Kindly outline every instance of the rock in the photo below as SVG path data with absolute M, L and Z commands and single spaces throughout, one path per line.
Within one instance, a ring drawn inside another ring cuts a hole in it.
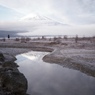
M 27 90 L 27 81 L 24 75 L 20 73 L 16 72 L 8 71 L 6 72 L 5 72 L 2 78 L 3 79 L 2 82 L 2 87 L 8 92 L 10 92 L 15 95 L 25 95 Z
M 0 61 L 3 62 L 5 58 L 4 57 L 2 53 L 0 53 Z
M 0 67 L 2 64 L 2 62 L 0 62 Z
M 3 54 L 3 55 L 5 59 L 4 61 L 8 62 L 6 61 L 12 61 L 12 62 L 16 61 L 16 58 L 14 56 L 7 54 Z
M 18 71 L 20 70 L 16 69 L 19 67 L 18 66 L 14 61 L 17 59 L 15 57 L 8 54 L 4 54 L 4 56 L 1 52 L 0 55 L 0 95 L 28 95 L 26 94 L 27 88 L 27 83 L 28 85 L 27 80 L 23 74 Z
M 11 61 L 7 61 L 9 62 L 5 62 L 1 65 L 4 67 L 8 67 L 15 68 L 19 67 L 17 64 Z

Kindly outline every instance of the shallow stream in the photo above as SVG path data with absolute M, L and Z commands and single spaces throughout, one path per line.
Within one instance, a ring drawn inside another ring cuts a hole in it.
M 20 66 L 19 68 L 20 72 L 22 72 L 26 77 L 28 81 L 28 90 L 27 92 L 31 95 L 95 95 L 95 77 L 89 76 L 79 71 L 67 68 L 64 67 L 56 64 L 52 64 L 48 63 L 42 61 L 42 57 L 49 53 L 43 52 L 38 52 L 33 51 L 26 53 L 16 56 L 17 60 L 16 63 Z

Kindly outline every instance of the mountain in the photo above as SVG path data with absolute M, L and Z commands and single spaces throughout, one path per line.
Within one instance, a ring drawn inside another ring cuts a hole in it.
M 26 16 L 20 19 L 23 20 L 28 20 L 26 21 L 31 20 L 50 20 L 50 19 L 44 16 L 43 16 L 36 14 L 31 14 Z
M 26 36 L 41 35 L 56 35 L 67 34 L 67 33 L 66 29 L 68 25 L 62 23 L 53 19 L 48 16 L 41 15 L 37 14 L 31 14 L 26 16 L 25 16 L 19 19 L 19 21 L 13 22 L 3 23 L 5 24 L 1 23 L 0 24 L 0 30 L 4 30 L 5 31 L 0 31 L 2 35 L 3 36 L 7 37 L 8 33 L 10 36 L 16 36 L 14 35 L 18 36 L 16 35 L 22 36 Z
M 48 26 L 55 25 L 53 26 L 58 25 L 66 25 L 62 23 L 61 23 L 50 18 L 49 17 L 37 14 L 32 14 L 28 15 L 20 19 L 22 21 L 31 22 L 39 24 L 38 23 L 41 25 L 50 25 Z

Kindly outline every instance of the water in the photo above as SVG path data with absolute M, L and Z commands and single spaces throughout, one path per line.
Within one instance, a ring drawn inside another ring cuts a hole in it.
M 27 92 L 31 95 L 95 95 L 95 78 L 90 76 L 85 75 L 87 74 L 82 73 L 79 71 L 66 68 L 56 64 L 52 64 L 46 63 L 41 60 L 44 55 L 48 53 L 42 52 L 33 52 L 33 51 L 28 53 L 16 56 L 17 57 L 17 61 L 16 62 L 20 65 L 19 69 L 26 77 L 28 81 L 28 90 Z

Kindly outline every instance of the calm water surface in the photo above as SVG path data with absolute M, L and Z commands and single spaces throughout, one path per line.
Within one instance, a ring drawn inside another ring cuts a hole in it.
M 19 69 L 26 77 L 28 81 L 28 93 L 31 95 L 95 95 L 95 78 L 82 73 L 79 71 L 66 68 L 56 64 L 52 64 L 46 63 L 42 61 L 42 57 L 48 53 L 42 52 L 35 52 L 31 51 L 31 52 L 23 54 L 16 56 L 17 60 L 16 62 L 20 65 Z

